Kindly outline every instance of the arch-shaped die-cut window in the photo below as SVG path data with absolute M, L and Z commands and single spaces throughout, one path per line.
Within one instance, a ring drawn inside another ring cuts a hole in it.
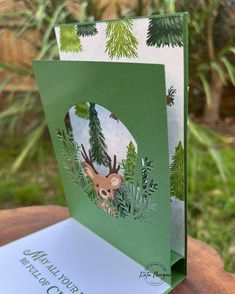
M 65 160 L 65 165 L 74 183 L 80 185 L 91 201 L 92 201 L 105 212 L 114 217 L 133 217 L 134 219 L 147 220 L 148 213 L 156 209 L 156 205 L 150 196 L 157 191 L 158 185 L 151 179 L 152 162 L 146 158 L 142 160 L 142 181 L 136 180 L 136 172 L 138 156 L 137 153 L 137 144 L 133 136 L 127 128 L 113 112 L 98 104 L 87 102 L 82 102 L 71 107 L 68 111 L 65 117 L 65 121 L 66 131 L 58 130 L 58 135 L 63 144 L 63 152 Z

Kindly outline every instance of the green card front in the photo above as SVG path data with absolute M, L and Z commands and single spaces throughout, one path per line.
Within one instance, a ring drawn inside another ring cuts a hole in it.
M 143 266 L 156 262 L 164 265 L 167 273 L 171 272 L 170 250 L 171 244 L 170 222 L 171 222 L 170 206 L 168 146 L 164 65 L 151 64 L 112 63 L 102 62 L 58 61 L 34 61 L 33 65 L 59 167 L 66 197 L 70 212 L 72 217 Z M 170 284 L 170 274 L 166 280 Z

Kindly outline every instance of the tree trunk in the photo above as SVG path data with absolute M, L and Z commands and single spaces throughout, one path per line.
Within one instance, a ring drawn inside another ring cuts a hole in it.
M 209 106 L 208 102 L 205 107 L 204 116 L 204 121 L 209 124 L 211 125 L 215 125 L 220 119 L 219 113 L 220 105 L 221 98 L 223 90 L 223 85 L 218 73 L 214 71 L 212 71 L 212 75 L 211 79 L 210 88 L 211 93 L 212 101 Z

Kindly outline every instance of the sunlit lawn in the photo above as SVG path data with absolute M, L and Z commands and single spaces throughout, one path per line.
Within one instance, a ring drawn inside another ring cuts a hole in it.
M 235 272 L 235 153 L 234 148 L 226 146 L 222 146 L 221 151 L 228 174 L 227 184 L 222 180 L 215 165 L 208 154 L 206 150 L 201 149 L 196 160 L 189 157 L 189 211 L 188 216 L 189 234 L 194 237 L 200 239 L 213 246 L 223 256 L 226 270 Z M 11 141 L 2 143 L 1 147 L 0 166 L 0 208 L 3 209 L 23 206 L 51 204 L 66 205 L 65 202 L 62 188 L 51 145 L 46 143 L 38 149 L 37 156 L 29 160 L 21 170 L 17 171 L 14 175 L 9 173 L 11 164 L 19 151 L 19 146 L 15 145 Z M 188 148 L 196 148 L 191 144 Z

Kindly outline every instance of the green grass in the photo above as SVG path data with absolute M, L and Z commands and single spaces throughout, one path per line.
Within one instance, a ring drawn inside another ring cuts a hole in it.
M 194 141 L 189 141 L 189 205 L 188 220 L 189 234 L 194 237 L 202 240 L 213 247 L 222 255 L 225 265 L 225 270 L 235 273 L 235 166 L 235 156 L 234 147 L 224 144 L 220 144 L 219 148 L 227 171 L 227 182 L 224 182 L 214 162 L 205 147 L 199 145 Z M 14 174 L 9 173 L 10 167 L 19 151 L 19 143 L 13 145 L 14 139 L 1 143 L 0 148 L 0 209 L 12 208 L 31 205 L 42 205 L 51 204 L 66 205 L 62 187 L 52 148 L 49 142 L 43 142 L 43 145 L 38 146 L 38 151 L 36 156 L 28 160 L 24 166 Z
M 225 146 L 221 146 L 220 150 L 227 172 L 227 182 L 223 181 L 214 163 L 206 150 L 201 149 L 197 150 L 197 156 L 193 155 L 194 152 L 189 152 L 189 188 L 188 205 L 189 209 L 188 214 L 188 230 L 190 235 L 207 243 L 215 248 L 222 255 L 225 265 L 225 269 L 231 272 L 235 272 L 235 188 L 235 156 L 234 147 Z M 191 144 L 191 151 L 193 148 Z

